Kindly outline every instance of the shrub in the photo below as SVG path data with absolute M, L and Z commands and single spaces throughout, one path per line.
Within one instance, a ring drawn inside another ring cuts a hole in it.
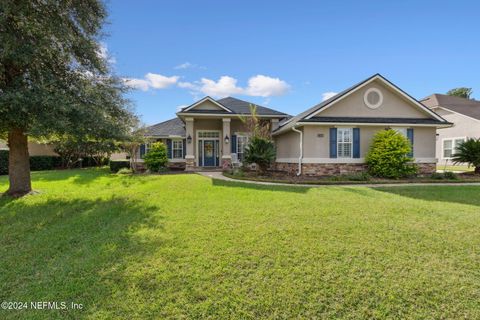
M 110 160 L 109 164 L 111 172 L 117 173 L 120 169 L 125 168 L 129 169 L 130 167 L 130 161 L 128 160 Z
M 133 172 L 133 170 L 129 168 L 120 168 L 122 169 L 118 170 L 117 174 L 127 175 L 128 174 L 132 174 Z
M 4 175 L 8 174 L 8 160 L 9 154 L 8 150 L 0 150 L 0 175 Z
M 60 161 L 61 163 L 60 157 L 56 156 L 31 156 L 30 159 L 30 168 L 32 171 L 51 170 L 52 170 L 60 166 Z
M 245 154 L 244 162 L 248 164 L 253 164 L 253 163 L 257 165 L 260 173 L 265 173 L 268 168 L 273 162 L 275 159 L 276 154 L 275 147 L 272 141 L 265 138 L 257 137 L 253 137 L 250 141 L 248 146 L 246 147 Z
M 391 129 L 383 130 L 375 134 L 372 144 L 366 158 L 369 172 L 373 176 L 396 179 L 416 174 L 417 169 L 415 165 L 411 163 L 413 159 L 408 156 L 411 151 L 411 145 L 407 138 Z
M 149 170 L 152 172 L 159 172 L 166 167 L 168 162 L 166 145 L 160 142 L 157 142 L 152 144 L 150 148 L 144 157 L 144 161 L 147 168 Z
M 443 175 L 445 179 L 450 180 L 454 180 L 458 179 L 457 175 L 453 172 L 449 171 L 445 171 L 444 173 L 443 171 Z
M 475 167 L 475 174 L 480 174 L 480 138 L 476 139 L 470 138 L 463 142 L 457 147 L 457 153 L 454 154 L 452 158 L 454 164 L 462 163 L 466 163 Z

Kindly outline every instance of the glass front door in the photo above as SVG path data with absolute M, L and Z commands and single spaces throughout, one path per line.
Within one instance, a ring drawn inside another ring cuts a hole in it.
M 203 157 L 204 161 L 203 166 L 216 166 L 216 145 L 215 140 L 204 140 L 203 143 Z

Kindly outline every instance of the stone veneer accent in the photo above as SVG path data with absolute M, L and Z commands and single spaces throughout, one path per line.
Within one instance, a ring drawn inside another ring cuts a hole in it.
M 427 174 L 431 174 L 436 172 L 436 163 L 417 163 L 418 170 L 418 174 L 427 175 Z
M 332 176 L 344 174 L 351 174 L 363 172 L 367 171 L 367 164 L 351 163 L 330 163 L 332 164 L 324 163 L 302 163 L 302 175 L 309 176 Z M 298 169 L 298 163 L 281 163 L 277 162 L 275 165 L 275 170 L 287 172 L 288 174 L 295 175 Z M 436 163 L 418 163 L 418 173 L 423 175 L 424 174 L 430 174 L 436 171 Z
M 186 163 L 185 170 L 186 171 L 195 171 L 195 159 L 186 159 L 185 165 Z

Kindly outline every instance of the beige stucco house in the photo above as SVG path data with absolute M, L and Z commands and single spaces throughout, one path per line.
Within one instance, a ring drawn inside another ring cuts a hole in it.
M 450 123 L 380 75 L 376 74 L 327 100 L 293 117 L 272 109 L 258 106 L 258 116 L 271 124 L 272 134 L 277 150 L 275 169 L 291 174 L 306 175 L 327 175 L 357 172 L 365 170 L 365 157 L 375 133 L 386 128 L 392 128 L 409 138 L 413 146 L 413 156 L 422 174 L 436 171 L 436 128 L 450 127 Z M 251 103 L 230 97 L 216 100 L 207 96 L 177 113 L 177 118 L 147 128 L 147 134 L 153 141 L 160 140 L 167 144 L 170 164 L 193 170 L 201 167 L 216 168 L 227 168 L 233 163 L 241 163 L 248 142 L 249 134 L 238 116 L 250 116 L 249 107 Z M 140 159 L 148 150 L 148 144 L 140 149 Z
M 452 155 L 456 153 L 456 147 L 468 138 L 480 138 L 480 101 L 473 100 L 469 99 L 441 94 L 433 94 L 421 100 L 422 103 L 453 124 L 451 127 L 441 129 L 437 131 L 436 152 L 436 156 L 440 164 L 446 165 L 451 164 Z

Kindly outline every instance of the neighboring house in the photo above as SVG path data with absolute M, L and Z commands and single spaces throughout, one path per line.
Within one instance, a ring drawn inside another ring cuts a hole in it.
M 442 129 L 437 131 L 437 137 L 436 156 L 440 164 L 451 164 L 452 155 L 456 153 L 456 147 L 468 138 L 480 138 L 480 101 L 472 100 L 459 97 L 440 94 L 433 94 L 421 100 L 422 103 L 453 124 L 453 126 L 448 128 Z
M 277 150 L 276 169 L 290 173 L 317 176 L 358 172 L 366 169 L 365 158 L 375 133 L 386 128 L 392 128 L 404 135 L 413 143 L 413 156 L 422 173 L 430 173 L 436 170 L 435 148 L 436 142 L 436 129 L 451 126 L 449 122 L 407 94 L 380 75 L 377 74 L 294 117 L 265 107 L 258 107 L 258 114 L 260 118 L 271 123 L 273 137 Z M 240 120 L 239 115 L 249 116 L 250 103 L 230 97 L 217 100 L 206 97 L 177 113 L 177 118 L 147 128 L 149 137 L 155 140 L 162 140 L 167 144 L 170 163 L 183 163 L 188 171 L 200 167 L 225 167 L 242 161 L 249 134 Z M 141 157 L 148 149 L 148 145 L 141 148 Z
M 28 147 L 29 155 L 32 156 L 58 156 L 58 154 L 54 152 L 53 146 L 48 144 L 44 144 L 31 141 L 28 142 Z M 6 142 L 2 140 L 0 140 L 0 150 L 9 150 L 8 146 Z

